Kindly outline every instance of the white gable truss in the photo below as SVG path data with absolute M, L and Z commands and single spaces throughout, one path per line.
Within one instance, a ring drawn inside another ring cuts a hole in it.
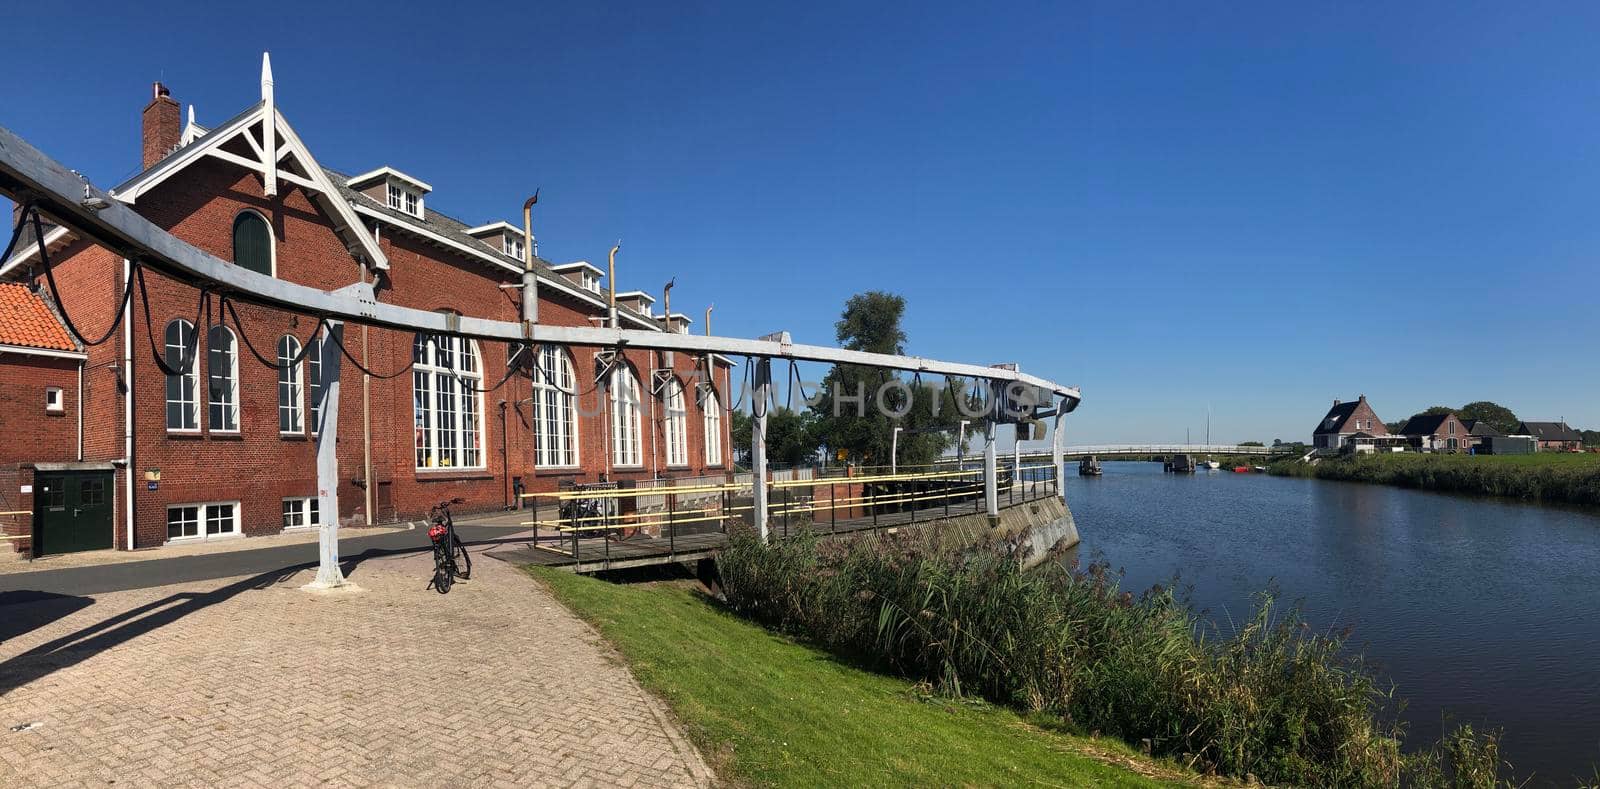
M 389 265 L 378 244 L 297 135 L 274 105 L 270 63 L 263 59 L 262 102 L 217 128 L 203 131 L 192 124 L 184 130 L 184 137 L 190 141 L 146 171 L 111 192 L 117 199 L 135 205 L 138 197 L 195 163 L 208 158 L 226 162 L 260 174 L 266 196 L 276 196 L 279 182 L 292 184 L 304 190 L 332 221 L 351 253 L 375 269 L 388 269 Z

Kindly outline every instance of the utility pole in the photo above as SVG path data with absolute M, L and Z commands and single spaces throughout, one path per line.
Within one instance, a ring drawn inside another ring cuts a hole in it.
M 316 433 L 317 494 L 320 520 L 319 533 L 319 569 L 316 578 L 304 588 L 311 590 L 325 590 L 349 586 L 339 565 L 338 540 L 339 524 L 337 438 L 339 417 L 341 354 L 343 321 L 328 321 L 326 330 L 316 340 L 319 345 L 321 397 L 318 403 L 318 424 L 314 425 Z
M 768 511 L 766 431 L 768 412 L 770 408 L 771 371 L 769 358 L 760 358 L 754 369 L 754 389 L 751 403 L 752 417 L 752 435 L 751 454 L 753 485 L 752 517 L 762 543 L 766 544 L 768 537 Z

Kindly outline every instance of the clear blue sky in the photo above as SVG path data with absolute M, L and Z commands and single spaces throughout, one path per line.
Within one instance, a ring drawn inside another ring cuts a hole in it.
M 749 336 L 787 328 L 799 341 L 828 342 L 842 301 L 867 288 L 905 295 L 912 353 L 980 363 L 1004 361 L 1083 388 L 1086 402 L 1069 425 L 1071 442 L 1199 440 L 1210 401 L 1216 440 L 1305 439 L 1332 399 L 1366 394 L 1386 420 L 1433 405 L 1495 399 L 1526 417 L 1600 428 L 1594 306 L 1600 279 L 1600 8 L 1591 4 L 1415 3 L 1043 4 L 976 13 L 970 5 L 679 3 L 474 6 L 460 3 L 299 4 L 291 1 L 226 12 L 190 4 L 111 4 L 71 18 L 43 3 L 8 9 L 8 55 L 0 84 L 0 122 L 107 187 L 137 169 L 138 115 L 156 78 L 213 124 L 256 101 L 260 52 L 272 52 L 279 105 L 324 165 L 353 172 L 388 164 L 434 184 L 429 205 L 470 222 L 512 218 L 533 186 L 544 189 L 535 220 L 545 258 L 600 261 L 620 236 L 619 287 L 655 291 L 675 275 L 675 305 L 696 316 L 713 300 L 717 332 Z

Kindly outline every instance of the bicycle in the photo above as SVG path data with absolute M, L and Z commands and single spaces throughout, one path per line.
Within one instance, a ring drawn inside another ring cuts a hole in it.
M 433 578 L 428 586 L 442 594 L 447 594 L 457 578 L 470 581 L 471 559 L 462 542 L 455 533 L 449 505 L 464 503 L 464 499 L 457 497 L 448 501 L 442 502 L 430 509 L 431 525 L 428 532 L 433 551 L 435 565 Z

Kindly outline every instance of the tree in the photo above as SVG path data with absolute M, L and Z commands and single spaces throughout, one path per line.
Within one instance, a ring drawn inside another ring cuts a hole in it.
M 1385 426 L 1390 433 L 1399 433 L 1405 424 L 1412 419 L 1424 416 L 1442 415 L 1456 412 L 1458 410 L 1447 406 L 1440 406 L 1436 405 L 1414 414 L 1406 420 L 1402 420 L 1398 422 L 1386 422 Z
M 1514 433 L 1520 421 L 1516 415 L 1508 408 L 1491 401 L 1477 401 L 1467 404 L 1457 411 L 1458 418 L 1478 420 L 1503 433 Z
M 963 397 L 965 390 L 957 386 L 953 391 L 918 385 L 920 381 L 883 369 L 840 364 L 833 367 L 821 384 L 821 399 L 812 407 L 814 439 L 832 451 L 845 450 L 853 463 L 878 466 L 891 466 L 890 450 L 895 446 L 894 427 L 902 427 L 897 450 L 899 465 L 907 467 L 929 465 L 953 444 L 960 417 L 954 398 Z M 878 353 L 904 355 L 907 337 L 900 324 L 907 306 L 903 296 L 872 290 L 850 297 L 836 325 L 836 338 L 843 348 Z M 879 390 L 883 391 L 882 405 L 905 414 L 897 418 L 879 411 Z M 853 399 L 859 396 L 864 404 L 858 409 Z
M 1264 442 L 1257 441 L 1245 441 L 1239 443 L 1239 446 L 1262 447 L 1266 446 L 1262 443 Z

